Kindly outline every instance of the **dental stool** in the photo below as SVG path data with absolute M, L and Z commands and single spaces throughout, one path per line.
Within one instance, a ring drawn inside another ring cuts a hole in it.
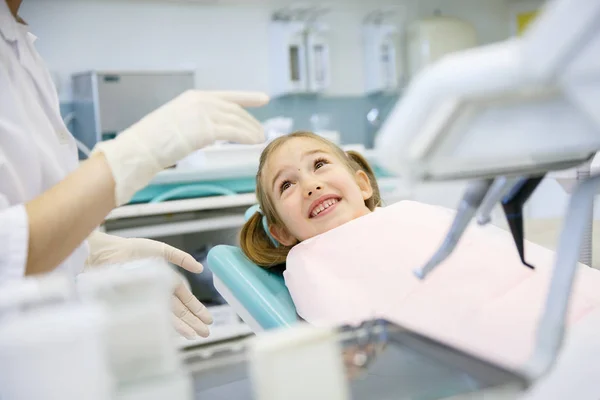
M 219 293 L 250 328 L 256 333 L 262 331 L 291 326 L 299 320 L 295 307 L 281 273 L 268 271 L 258 266 L 249 260 L 237 246 L 219 245 L 212 248 L 208 254 L 207 260 L 208 268 L 213 272 L 213 284 Z M 246 220 L 258 209 L 255 205 L 245 213 Z

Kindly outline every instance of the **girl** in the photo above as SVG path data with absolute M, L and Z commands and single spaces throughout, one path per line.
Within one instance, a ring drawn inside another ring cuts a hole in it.
M 345 152 L 329 141 L 315 134 L 308 132 L 298 132 L 276 139 L 267 146 L 261 155 L 256 181 L 256 191 L 261 213 L 256 213 L 246 222 L 241 232 L 241 247 L 248 258 L 258 265 L 267 268 L 282 265 L 292 247 L 300 242 L 330 230 L 361 216 L 368 214 L 381 204 L 380 192 L 372 169 L 362 155 L 353 151 Z M 266 218 L 268 234 L 262 222 L 263 214 Z
M 505 365 L 517 366 L 526 360 L 534 343 L 537 321 L 544 304 L 554 256 L 552 251 L 528 242 L 528 256 L 537 267 L 534 272 L 521 264 L 509 232 L 493 226 L 469 228 L 451 257 L 446 260 L 445 265 L 423 281 L 416 279 L 411 269 L 426 262 L 444 237 L 453 217 L 452 211 L 415 202 L 401 202 L 372 213 L 382 202 L 372 169 L 360 154 L 343 151 L 325 139 L 305 131 L 278 138 L 269 144 L 261 155 L 256 181 L 260 210 L 247 221 L 241 232 L 241 247 L 248 258 L 263 268 L 279 267 L 288 261 L 284 277 L 298 313 L 307 322 L 317 325 L 336 325 L 359 322 L 378 315 L 411 329 Z M 580 321 L 600 305 L 600 272 L 581 265 L 571 296 L 569 324 Z M 335 234 L 326 233 L 335 229 Z

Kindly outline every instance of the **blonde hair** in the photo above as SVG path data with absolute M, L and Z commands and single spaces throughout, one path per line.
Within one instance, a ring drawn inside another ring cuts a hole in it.
M 262 152 L 256 177 L 256 194 L 262 214 L 256 212 L 245 222 L 240 234 L 240 245 L 245 255 L 256 264 L 265 268 L 270 268 L 285 263 L 287 255 L 293 246 L 275 245 L 263 227 L 262 219 L 264 214 L 268 226 L 276 225 L 283 226 L 282 220 L 277 213 L 272 201 L 263 187 L 261 179 L 264 167 L 271 154 L 289 140 L 297 138 L 306 138 L 318 141 L 329 148 L 332 152 L 351 172 L 364 171 L 368 177 L 374 193 L 370 198 L 365 200 L 365 204 L 372 212 L 381 202 L 380 191 L 373 170 L 362 155 L 354 151 L 345 152 L 336 145 L 320 136 L 310 132 L 299 131 L 276 139 L 269 144 Z

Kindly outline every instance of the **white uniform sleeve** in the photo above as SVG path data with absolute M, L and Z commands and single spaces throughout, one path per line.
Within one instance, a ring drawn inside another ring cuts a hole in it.
M 23 204 L 2 209 L 0 206 L 0 285 L 8 281 L 20 279 L 24 276 L 27 259 L 29 235 L 28 218 L 24 205 Z M 0 205 L 5 201 L 0 193 Z
M 26 121 L 24 111 L 18 107 L 20 103 L 15 95 L 16 85 L 11 78 L 14 70 L 8 62 L 10 53 L 6 43 L 1 41 L 0 36 L 0 285 L 9 280 L 21 279 L 24 275 L 27 259 L 29 234 L 28 217 L 23 203 L 30 193 L 30 188 L 27 183 L 22 181 L 21 174 L 28 166 L 32 171 L 40 170 L 37 165 L 32 164 L 32 159 L 37 156 L 31 135 L 27 134 L 22 121 Z
M 6 8 L 0 7 L 0 285 L 8 280 L 22 279 L 27 263 L 29 242 L 31 235 L 28 218 L 24 204 L 39 196 L 62 180 L 78 166 L 76 145 L 61 118 L 57 94 L 49 73 L 34 47 L 31 40 L 25 33 L 27 29 L 16 24 Z M 87 252 L 87 243 L 83 243 L 56 268 L 74 275 L 82 271 Z

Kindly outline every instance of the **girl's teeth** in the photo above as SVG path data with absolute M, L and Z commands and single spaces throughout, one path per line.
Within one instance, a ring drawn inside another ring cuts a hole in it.
M 328 208 L 337 202 L 337 200 L 331 199 L 330 199 L 321 204 L 320 206 L 313 211 L 312 215 L 315 216 L 316 216 L 326 209 Z

